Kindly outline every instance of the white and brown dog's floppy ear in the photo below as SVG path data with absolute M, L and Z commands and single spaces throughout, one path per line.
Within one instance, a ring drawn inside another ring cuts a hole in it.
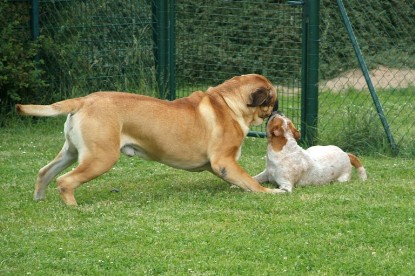
M 288 126 L 292 133 L 294 138 L 298 141 L 301 137 L 301 133 L 295 128 L 294 124 L 290 121 L 289 120 Z
M 261 87 L 251 94 L 251 103 L 247 104 L 248 107 L 269 106 L 272 100 L 271 92 L 270 94 L 270 89 L 267 89 L 263 87 Z

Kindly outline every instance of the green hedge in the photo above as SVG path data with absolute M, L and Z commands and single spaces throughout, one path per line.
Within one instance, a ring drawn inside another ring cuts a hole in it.
M 29 21 L 29 5 L 22 3 L 17 4 L 4 1 L 0 1 L 0 62 L 0 91 L 1 113 L 7 112 L 15 101 L 25 101 L 36 98 L 47 87 L 44 77 L 43 72 L 39 67 L 43 60 L 37 60 L 36 56 L 40 46 L 30 40 Z
M 300 78 L 299 65 L 301 61 L 301 8 L 278 3 L 274 1 L 224 1 L 220 0 L 206 1 L 178 1 L 177 8 L 177 40 L 176 44 L 177 50 L 177 68 L 179 81 L 190 82 L 202 76 L 208 80 L 215 79 L 222 80 L 228 78 L 236 73 L 245 72 L 253 72 L 285 78 L 295 75 L 298 80 Z
M 155 87 L 155 80 L 150 1 L 119 1 L 102 0 L 93 2 L 85 1 L 41 1 L 41 37 L 38 44 L 30 42 L 29 19 L 29 5 L 23 1 L 0 1 L 1 38 L 0 51 L 0 99 L 4 110 L 5 103 L 68 97 L 96 90 L 110 89 L 151 92 Z M 276 1 L 184 1 L 177 1 L 177 70 L 180 82 L 194 82 L 195 77 L 202 75 L 206 78 L 221 79 L 233 74 L 235 70 L 241 68 L 265 74 L 272 70 L 282 78 L 296 73 L 299 78 L 298 65 L 287 61 L 287 56 L 301 57 L 300 33 L 295 29 L 301 26 L 301 22 L 294 21 L 292 16 L 285 14 L 286 1 L 279 1 L 281 8 L 275 5 Z M 415 15 L 414 4 L 410 1 L 344 1 L 356 31 L 360 45 L 370 66 L 385 65 L 391 67 L 415 68 L 415 37 L 412 33 Z M 328 79 L 356 66 L 355 58 L 335 3 L 329 0 L 321 0 L 321 45 L 320 75 L 322 79 Z M 271 59 L 273 66 L 265 68 L 263 64 Z M 40 57 L 39 62 L 35 62 L 36 52 Z M 290 27 L 295 31 L 286 32 Z

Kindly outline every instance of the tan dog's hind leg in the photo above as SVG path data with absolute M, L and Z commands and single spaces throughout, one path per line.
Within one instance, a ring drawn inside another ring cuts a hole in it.
M 38 201 L 45 199 L 45 195 L 46 189 L 48 185 L 52 180 L 58 174 L 71 165 L 76 161 L 78 155 L 76 149 L 70 149 L 67 143 L 65 143 L 62 149 L 59 153 L 55 158 L 55 159 L 41 169 L 40 170 L 37 179 L 34 194 L 34 200 Z
M 110 170 L 112 166 L 116 163 L 119 157 L 119 151 L 108 151 L 102 150 L 100 151 L 94 151 L 93 154 L 84 154 L 84 157 L 79 161 L 79 165 L 73 170 L 59 177 L 57 180 L 58 187 L 61 197 L 65 204 L 70 205 L 77 205 L 74 195 L 74 190 L 82 184 L 91 180 L 101 175 Z
M 273 193 L 279 193 L 279 189 L 272 189 L 261 186 L 258 182 L 251 177 L 246 171 L 242 169 L 236 161 L 230 158 L 226 158 L 228 159 L 224 159 L 213 161 L 211 161 L 211 166 L 214 173 L 226 181 L 241 188 L 246 191 L 256 192 Z

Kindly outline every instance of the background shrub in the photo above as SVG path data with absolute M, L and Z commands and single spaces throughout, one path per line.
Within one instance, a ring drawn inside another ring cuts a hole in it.
M 10 106 L 16 101 L 31 101 L 43 94 L 43 89 L 47 87 L 44 77 L 43 71 L 39 67 L 43 61 L 37 58 L 39 45 L 31 41 L 28 25 L 29 20 L 28 11 L 29 6 L 22 4 L 17 5 L 12 2 L 0 1 L 0 31 L 0 97 L 2 113 L 10 110 Z
M 2 101 L 56 99 L 98 90 L 134 90 L 150 94 L 155 87 L 155 63 L 153 55 L 154 47 L 153 39 L 151 1 L 141 0 L 136 2 L 99 0 L 95 2 L 59 1 L 42 1 L 40 6 L 41 38 L 38 44 L 31 42 L 28 22 L 30 5 L 25 2 L 5 1 L 0 2 L 0 11 L 2 28 L 1 35 L 0 96 Z M 278 79 L 301 78 L 297 63 L 287 62 L 287 56 L 301 56 L 301 52 L 293 49 L 301 49 L 300 33 L 285 31 L 302 25 L 282 7 L 274 3 L 286 4 L 288 1 L 196 1 L 184 0 L 177 3 L 176 12 L 177 37 L 176 46 L 178 52 L 176 56 L 178 83 L 194 83 L 202 73 L 204 79 L 225 79 L 241 70 L 276 75 Z M 382 0 L 371 3 L 370 7 L 360 1 L 346 1 L 346 6 L 358 37 L 359 43 L 370 67 L 381 66 L 415 68 L 415 38 L 410 31 L 415 17 L 415 10 L 410 0 L 401 2 Z M 340 18 L 337 5 L 328 0 L 321 1 L 320 79 L 329 79 L 357 66 L 354 54 Z M 40 58 L 36 63 L 35 58 L 37 53 Z M 267 63 L 271 58 L 272 64 Z

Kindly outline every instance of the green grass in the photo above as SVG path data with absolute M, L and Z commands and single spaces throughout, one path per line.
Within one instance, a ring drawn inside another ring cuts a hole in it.
M 63 144 L 62 131 L 63 118 L 44 119 L 37 123 L 14 123 L 9 127 L 0 129 L 0 236 L 1 240 L 0 261 L 0 275 L 187 275 L 278 275 L 283 273 L 291 275 L 411 275 L 415 270 L 415 179 L 415 159 L 393 158 L 375 154 L 361 157 L 370 177 L 366 183 L 358 182 L 356 174 L 348 184 L 335 184 L 297 188 L 291 195 L 272 195 L 247 193 L 237 189 L 230 188 L 228 184 L 208 173 L 192 173 L 176 170 L 157 163 L 144 161 L 140 159 L 123 157 L 110 172 L 80 187 L 76 194 L 79 206 L 71 209 L 63 205 L 53 183 L 49 186 L 46 202 L 33 202 L 32 196 L 37 170 L 54 157 Z M 263 170 L 266 139 L 247 138 L 245 142 L 240 163 L 251 175 Z

